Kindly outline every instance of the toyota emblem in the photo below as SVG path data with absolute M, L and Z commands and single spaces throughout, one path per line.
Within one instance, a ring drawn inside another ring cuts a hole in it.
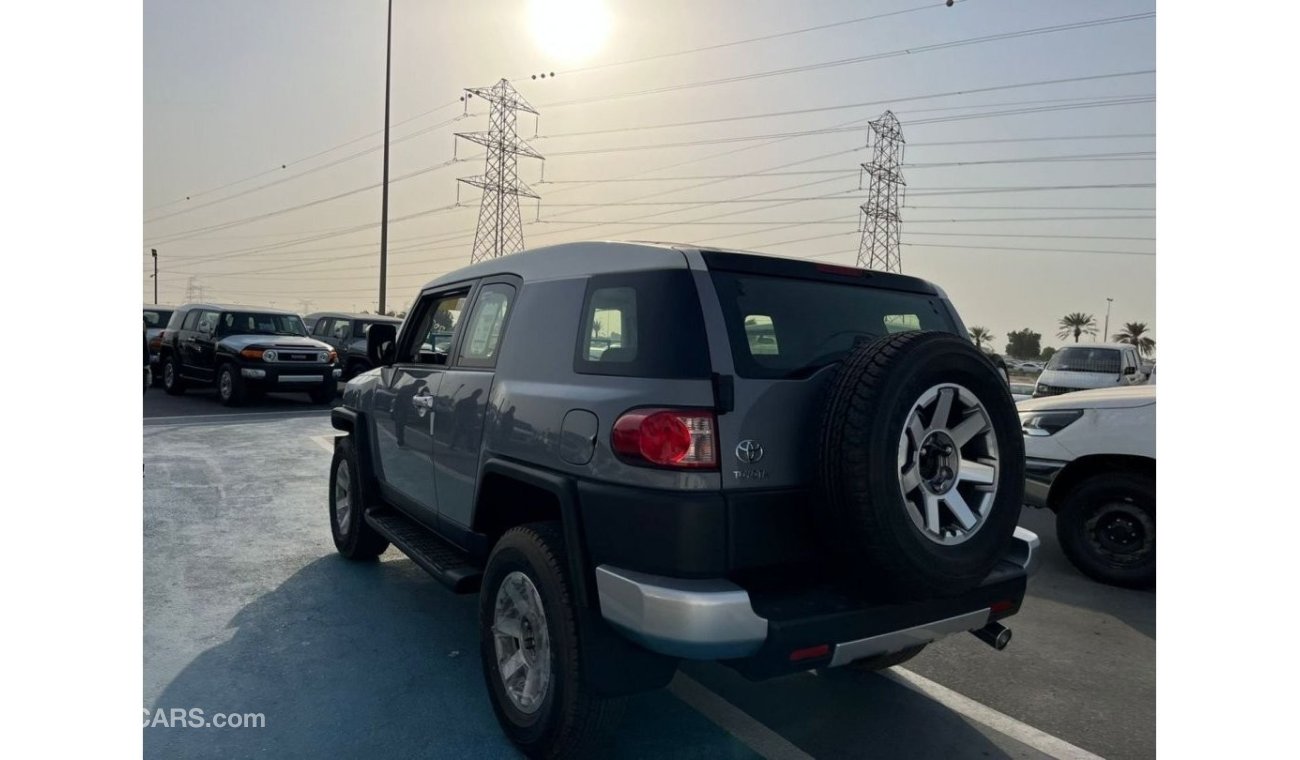
M 747 439 L 740 442 L 735 449 L 736 458 L 742 463 L 751 464 L 759 462 L 763 458 L 764 452 L 763 447 L 756 441 L 751 439 Z

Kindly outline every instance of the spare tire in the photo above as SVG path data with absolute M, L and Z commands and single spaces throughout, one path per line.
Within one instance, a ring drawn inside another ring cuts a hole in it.
M 888 335 L 858 347 L 844 362 L 832 384 L 822 417 L 819 459 L 823 535 L 845 578 L 871 596 L 894 599 L 954 596 L 970 590 L 987 576 L 1008 546 L 1023 502 L 1024 445 L 1013 400 L 993 364 L 970 341 L 945 332 L 911 332 Z

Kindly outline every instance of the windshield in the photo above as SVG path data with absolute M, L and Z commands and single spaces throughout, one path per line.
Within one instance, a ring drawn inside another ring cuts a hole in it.
M 307 333 L 300 317 L 292 314 L 277 314 L 250 312 L 226 312 L 221 315 L 219 323 L 219 335 L 235 335 L 254 334 L 306 336 Z
M 165 327 L 172 314 L 172 311 L 166 310 L 151 310 L 147 309 L 143 311 L 143 317 L 146 327 L 151 328 L 158 328 Z
M 1117 349 L 1078 347 L 1067 347 L 1055 353 L 1046 365 L 1046 370 L 1068 371 L 1113 374 L 1119 375 L 1121 360 L 1120 353 Z
M 721 303 L 738 374 L 744 377 L 776 378 L 805 376 L 818 368 L 843 359 L 859 342 L 869 341 L 887 333 L 915 330 L 957 331 L 946 309 L 936 296 L 829 282 L 714 270 L 712 278 Z

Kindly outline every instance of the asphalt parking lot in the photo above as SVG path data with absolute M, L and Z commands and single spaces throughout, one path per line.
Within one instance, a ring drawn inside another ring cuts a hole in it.
M 474 596 L 454 596 L 394 549 L 373 565 L 347 563 L 335 554 L 328 531 L 326 491 L 332 432 L 326 411 L 294 396 L 274 397 L 249 408 L 228 411 L 206 393 L 172 397 L 151 389 L 144 400 L 144 707 L 264 714 L 265 728 L 145 728 L 145 757 L 338 756 L 513 757 L 492 716 L 479 668 Z M 1072 757 L 1146 758 L 1155 756 L 1155 593 L 1108 588 L 1080 576 L 1062 557 L 1053 537 L 1051 516 L 1027 510 L 1021 522 L 1044 538 L 1044 559 L 1020 614 L 1009 622 L 1015 639 L 1001 654 L 965 634 L 938 642 L 904 667 L 885 674 L 802 675 L 752 684 L 720 665 L 688 664 L 668 690 L 635 697 L 611 754 L 618 757 L 904 757 L 917 758 Z

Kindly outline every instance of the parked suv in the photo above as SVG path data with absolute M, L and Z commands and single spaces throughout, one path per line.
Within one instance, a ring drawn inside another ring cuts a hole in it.
M 307 392 L 314 403 L 329 403 L 335 399 L 339 373 L 336 354 L 329 344 L 308 337 L 300 317 L 290 312 L 257 307 L 210 304 L 185 304 L 176 309 L 162 335 L 159 351 L 164 388 L 168 394 L 177 395 L 192 386 L 216 386 L 221 403 L 233 406 L 266 392 Z
M 143 313 L 145 340 L 149 354 L 149 366 L 155 383 L 161 383 L 161 370 L 158 353 L 161 345 L 161 334 L 168 323 L 176 307 L 172 306 L 152 305 L 145 304 L 143 308 Z
M 1018 407 L 1025 439 L 1026 461 L 1026 504 L 1056 512 L 1056 530 L 1063 552 L 1078 569 L 1096 580 L 1120 586 L 1148 587 L 1156 581 L 1156 386 L 1148 384 L 1131 387 L 1101 389 L 1022 401 Z
M 1134 345 L 1120 343 L 1100 343 L 1067 346 L 1054 353 L 1037 379 L 1034 394 L 1035 398 L 1060 394 L 1080 390 L 1139 384 L 1147 382 L 1147 372 Z
M 401 328 L 373 324 L 367 339 L 374 370 L 349 381 L 331 419 L 339 434 L 330 471 L 329 516 L 336 549 L 351 560 L 374 559 L 392 543 L 453 590 L 479 594 L 480 654 L 491 702 L 504 732 L 528 755 L 561 757 L 589 745 L 613 723 L 623 696 L 665 685 L 682 659 L 720 660 L 753 679 L 845 664 L 873 670 L 902 662 L 944 635 L 970 630 L 999 650 L 1011 635 L 998 621 L 1018 612 L 1039 539 L 1016 526 L 1023 495 L 1023 441 L 1007 388 L 993 364 L 977 350 L 942 290 L 913 277 L 750 254 L 648 244 L 578 243 L 493 259 L 444 276 L 424 286 Z
M 381 315 L 326 312 L 307 314 L 306 321 L 312 336 L 332 346 L 337 352 L 343 380 L 347 380 L 370 369 L 371 365 L 367 353 L 366 335 L 372 324 L 381 323 L 398 326 L 402 323 L 400 319 Z

